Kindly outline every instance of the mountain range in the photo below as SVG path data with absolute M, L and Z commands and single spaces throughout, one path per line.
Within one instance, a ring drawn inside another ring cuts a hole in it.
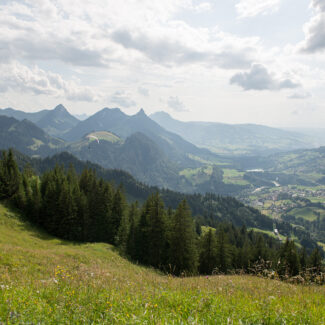
M 50 135 L 58 137 L 62 137 L 65 132 L 66 132 L 79 123 L 79 120 L 68 112 L 65 107 L 61 103 L 52 110 L 42 110 L 38 112 L 31 113 L 13 109 L 9 108 L 0 110 L 0 115 L 4 115 L 9 117 L 13 117 L 18 120 L 22 121 L 22 120 L 26 119 L 34 123 L 41 128 Z
M 211 122 L 184 122 L 174 119 L 167 112 L 158 112 L 149 116 L 155 121 L 167 130 L 177 134 L 197 146 L 206 148 L 220 154 L 233 155 L 267 155 L 272 153 L 312 147 L 316 145 L 316 140 L 312 137 L 301 133 L 274 128 L 260 125 L 250 124 L 239 124 L 235 125 Z
M 287 147 L 292 148 L 307 146 L 306 138 L 302 135 L 282 130 L 254 125 L 231 126 L 214 123 L 192 122 L 182 122 L 172 119 L 168 114 L 160 112 L 148 117 L 142 109 L 136 115 L 127 115 L 117 108 L 105 108 L 84 120 L 80 121 L 70 114 L 63 105 L 59 105 L 52 110 L 45 110 L 34 113 L 28 113 L 12 109 L 6 109 L 0 110 L 0 118 L 1 134 L 0 148 L 5 149 L 11 147 L 31 156 L 46 157 L 66 150 L 83 160 L 99 164 L 106 168 L 116 168 L 124 170 L 135 176 L 139 180 L 148 184 L 185 192 L 210 192 L 228 195 L 232 195 L 256 183 L 247 179 L 236 180 L 232 183 L 224 182 L 224 172 L 233 173 L 231 169 L 241 169 L 265 166 L 272 168 L 270 164 L 279 160 L 276 155 L 270 158 L 241 156 L 226 157 L 199 146 L 208 147 L 215 145 L 213 150 L 218 151 L 218 143 L 232 143 L 228 145 L 222 144 L 230 152 L 232 147 L 238 155 L 239 141 L 241 137 L 241 150 L 245 150 L 250 153 L 280 151 Z M 253 141 L 263 143 L 265 137 L 266 144 L 264 149 L 259 145 L 254 146 Z M 194 144 L 182 137 L 193 140 Z M 172 129 L 179 134 L 164 129 Z M 276 142 L 278 146 L 275 150 Z

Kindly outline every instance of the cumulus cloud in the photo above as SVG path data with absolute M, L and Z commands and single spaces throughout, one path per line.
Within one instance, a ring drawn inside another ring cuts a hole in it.
M 150 96 L 149 95 L 149 89 L 148 89 L 144 87 L 138 87 L 138 93 L 146 97 Z
M 168 106 L 175 111 L 180 112 L 188 111 L 185 106 L 183 102 L 177 97 L 179 96 L 170 96 L 167 101 Z
M 30 93 L 38 95 L 50 95 L 56 97 L 64 96 L 68 99 L 76 101 L 86 101 L 90 102 L 98 100 L 98 96 L 91 88 L 78 85 L 75 81 L 65 81 L 61 76 L 55 73 L 45 71 L 37 67 L 30 68 L 15 61 L 14 61 L 9 64 L 0 64 L 0 72 L 1 76 L 0 81 L 0 92 L 4 93 L 10 90 L 15 91 Z
M 131 107 L 136 106 L 136 102 L 130 98 L 130 96 L 124 91 L 116 91 L 116 92 L 112 94 L 112 95 L 109 99 L 111 103 L 116 104 L 124 108 L 128 108 Z
M 211 10 L 213 6 L 212 5 L 210 2 L 204 2 L 202 3 L 201 3 L 195 6 L 194 6 L 193 10 L 199 13 L 200 13 L 204 12 L 209 11 Z
M 243 47 L 239 49 L 227 45 L 220 49 L 214 49 L 198 50 L 193 46 L 185 45 L 178 39 L 167 38 L 167 36 L 158 38 L 151 37 L 142 32 L 130 31 L 126 29 L 120 29 L 113 32 L 112 35 L 113 40 L 127 49 L 132 49 L 136 50 L 158 64 L 169 65 L 199 63 L 216 66 L 226 69 L 243 68 L 249 67 L 252 62 L 253 58 L 252 52 L 254 52 L 253 47 Z
M 236 9 L 239 16 L 241 18 L 253 17 L 262 14 L 269 14 L 274 12 L 278 10 L 280 6 L 281 0 L 240 0 L 236 5 Z
M 290 99 L 306 99 L 312 97 L 312 95 L 308 92 L 303 91 L 301 92 L 296 92 L 292 94 L 289 96 L 287 97 Z
M 315 15 L 311 18 L 309 22 L 305 24 L 304 28 L 305 38 L 304 42 L 301 44 L 301 48 L 302 52 L 309 53 L 314 53 L 322 51 L 325 49 L 325 0 L 312 0 L 312 5 L 311 5 L 315 12 Z
M 281 79 L 277 78 L 272 74 L 268 71 L 266 67 L 260 64 L 253 64 L 249 72 L 241 72 L 234 75 L 230 80 L 230 84 L 236 84 L 241 87 L 245 90 L 273 90 L 290 89 L 299 87 L 300 85 L 290 79 Z

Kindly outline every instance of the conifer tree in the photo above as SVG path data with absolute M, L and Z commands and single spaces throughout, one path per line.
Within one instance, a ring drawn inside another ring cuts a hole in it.
M 315 273 L 319 273 L 321 271 L 322 263 L 322 259 L 319 248 L 317 246 L 312 252 L 308 260 L 308 266 L 312 268 L 314 268 Z
M 137 224 L 135 231 L 135 252 L 134 259 L 139 262 L 143 264 L 148 264 L 149 262 L 148 258 L 149 254 L 149 227 L 148 216 L 150 211 L 151 205 L 151 197 L 149 197 L 143 206 L 142 209 L 140 216 L 139 222 Z
M 126 200 L 121 187 L 119 187 L 116 191 L 114 195 L 112 204 L 111 217 L 109 221 L 108 228 L 109 237 L 112 239 L 113 243 L 115 243 L 115 241 L 121 221 L 123 217 L 126 212 Z
M 129 210 L 129 225 L 130 223 L 129 229 L 126 246 L 126 253 L 131 259 L 135 260 L 136 258 L 136 229 L 138 221 L 139 210 L 138 206 L 138 202 L 136 201 L 136 202 L 131 204 L 131 206 Z
M 115 241 L 115 243 L 119 249 L 120 253 L 124 255 L 127 254 L 127 245 L 129 236 L 130 228 L 130 214 L 128 213 L 124 213 L 122 216 L 122 217 Z
M 300 252 L 299 260 L 301 269 L 304 271 L 305 271 L 307 264 L 307 256 L 305 248 L 303 246 L 303 248 Z
M 2 152 L 2 158 L 0 161 L 0 199 L 12 198 L 18 191 L 21 184 L 21 175 L 17 166 L 12 149 L 9 149 L 8 153 L 5 151 Z
M 299 274 L 300 269 L 299 260 L 294 241 L 291 241 L 287 238 L 285 243 L 282 246 L 280 252 L 278 266 L 278 272 L 280 276 L 294 276 L 298 274 Z
M 177 276 L 184 273 L 189 274 L 194 274 L 197 272 L 198 260 L 198 256 L 196 242 L 196 236 L 193 219 L 192 219 L 190 210 L 185 200 L 183 200 L 177 208 L 173 218 L 171 233 L 170 261 L 172 269 Z
M 221 227 L 217 233 L 217 264 L 218 270 L 222 272 L 223 273 L 227 273 L 229 266 L 229 253 L 228 246 L 226 240 L 226 236 L 224 231 Z
M 200 245 L 199 266 L 199 270 L 201 274 L 212 274 L 213 271 L 217 265 L 218 260 L 217 255 L 217 246 L 216 237 L 214 233 L 210 227 L 209 231 L 204 234 L 201 239 Z
M 164 208 L 164 204 L 160 197 L 158 193 L 155 193 L 150 199 L 149 211 L 148 220 L 149 227 L 148 228 L 148 263 L 153 266 L 162 268 L 167 262 L 168 257 L 167 246 L 167 229 L 166 212 Z

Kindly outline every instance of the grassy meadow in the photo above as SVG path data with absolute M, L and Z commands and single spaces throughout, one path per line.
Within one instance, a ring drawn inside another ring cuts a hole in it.
M 59 240 L 39 231 L 20 219 L 17 214 L 0 204 L 0 324 L 325 324 L 325 287 L 315 286 L 298 286 L 273 280 L 264 279 L 251 276 L 219 276 L 178 278 L 161 274 L 151 269 L 132 264 L 118 255 L 112 246 L 105 244 L 76 244 Z

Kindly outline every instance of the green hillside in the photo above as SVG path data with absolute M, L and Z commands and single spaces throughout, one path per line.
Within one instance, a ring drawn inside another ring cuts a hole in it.
M 110 132 L 104 131 L 100 131 L 96 132 L 92 132 L 85 137 L 89 139 L 89 141 L 96 141 L 96 137 L 99 141 L 102 140 L 103 140 L 114 143 L 119 143 L 123 142 L 121 138 Z
M 53 238 L 39 231 L 20 219 L 16 213 L 0 204 L 0 323 L 11 324 L 39 323 L 44 324 L 79 324 L 84 323 L 105 324 L 323 324 L 325 320 L 325 304 L 324 287 L 312 286 L 296 286 L 273 280 L 268 280 L 250 276 L 222 276 L 179 278 L 162 275 L 152 270 L 132 264 L 120 257 L 109 244 L 75 244 Z

